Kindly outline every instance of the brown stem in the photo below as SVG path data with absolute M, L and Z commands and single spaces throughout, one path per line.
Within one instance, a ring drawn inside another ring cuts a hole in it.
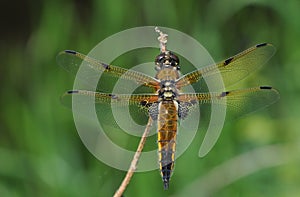
M 136 152 L 134 156 L 130 166 L 126 175 L 121 184 L 116 192 L 115 191 L 114 197 L 121 197 L 130 181 L 137 167 L 137 164 L 141 154 L 148 135 L 151 127 L 153 122 L 150 116 L 149 119 L 143 134 L 142 136 Z

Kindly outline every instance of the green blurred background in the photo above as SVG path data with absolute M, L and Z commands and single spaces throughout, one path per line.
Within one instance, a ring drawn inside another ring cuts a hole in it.
M 184 196 L 188 193 L 193 196 L 300 196 L 300 172 L 299 168 L 300 132 L 300 107 L 299 103 L 300 89 L 300 11 L 300 0 L 276 1 L 216 1 L 156 1 L 99 1 L 95 0 L 59 1 L 31 1 L 27 0 L 18 2 L 1 0 L 1 33 L 0 101 L 0 196 L 112 196 L 126 173 L 105 165 L 92 156 L 81 142 L 74 125 L 71 111 L 60 104 L 59 97 L 64 91 L 72 88 L 74 77 L 58 66 L 55 59 L 59 51 L 70 48 L 86 54 L 100 41 L 113 34 L 131 27 L 151 25 L 170 27 L 189 34 L 206 47 L 215 60 L 222 60 L 253 45 L 264 42 L 272 43 L 277 49 L 275 56 L 263 68 L 240 83 L 240 87 L 248 87 L 260 85 L 271 85 L 280 91 L 281 97 L 280 101 L 266 109 L 239 120 L 224 127 L 221 137 L 212 151 L 204 158 L 198 158 L 198 151 L 202 140 L 195 139 L 184 155 L 176 161 L 176 166 L 169 190 L 164 191 L 158 170 L 135 174 L 125 193 L 125 196 Z

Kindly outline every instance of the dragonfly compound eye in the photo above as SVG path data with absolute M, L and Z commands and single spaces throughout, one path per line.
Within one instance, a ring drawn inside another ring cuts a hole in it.
M 172 66 L 178 66 L 179 64 L 179 59 L 175 54 L 171 53 L 169 55 L 169 59 L 171 60 L 169 60 Z
M 155 63 L 156 65 L 161 64 L 163 64 L 165 60 L 165 53 L 162 53 L 158 55 L 155 59 Z

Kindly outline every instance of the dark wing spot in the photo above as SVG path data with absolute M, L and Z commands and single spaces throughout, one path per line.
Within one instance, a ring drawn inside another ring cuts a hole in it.
M 102 63 L 101 64 L 103 65 L 104 69 L 109 70 L 110 68 L 108 64 Z
M 272 89 L 272 87 L 268 86 L 261 86 L 260 89 Z
M 228 95 L 230 92 L 226 91 L 227 92 L 222 92 L 220 95 L 220 97 L 224 97 Z
M 112 99 L 117 99 L 118 97 L 117 96 L 113 94 L 109 94 L 109 95 L 111 98 Z
M 266 43 L 260 43 L 262 44 L 257 44 L 256 47 L 258 48 L 259 47 L 266 46 L 268 44 Z
M 140 104 L 142 106 L 146 106 L 148 102 L 144 100 L 145 101 L 141 101 Z
M 79 93 L 79 91 L 77 90 L 70 90 L 66 92 L 69 94 Z
M 72 50 L 65 50 L 66 53 L 75 54 L 77 54 L 77 52 Z
M 233 57 L 232 57 L 230 58 L 229 58 L 224 61 L 224 65 L 228 65 L 233 59 Z

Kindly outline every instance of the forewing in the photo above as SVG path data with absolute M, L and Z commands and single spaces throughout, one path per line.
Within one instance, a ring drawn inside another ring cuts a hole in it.
M 83 73 L 82 77 L 84 81 L 94 80 L 98 81 L 99 77 L 99 71 L 102 75 L 102 73 L 108 74 L 115 77 L 120 77 L 127 80 L 134 81 L 136 84 L 146 86 L 152 88 L 156 88 L 159 86 L 159 82 L 154 78 L 143 73 L 111 65 L 106 64 L 101 62 L 100 61 L 77 52 L 69 50 L 66 50 L 59 53 L 57 57 L 58 64 L 68 71 L 76 75 L 81 65 L 83 64 L 92 71 L 90 72 Z
M 183 76 L 177 80 L 176 84 L 178 88 L 180 88 L 190 84 L 192 84 L 201 80 L 208 80 L 210 79 L 215 81 L 219 73 L 222 77 L 225 87 L 232 85 L 248 76 L 248 75 L 256 70 L 270 59 L 275 52 L 275 48 L 270 44 L 265 43 L 263 44 L 259 44 L 248 49 L 236 55 L 218 63 L 214 65 L 211 65 L 189 73 Z

